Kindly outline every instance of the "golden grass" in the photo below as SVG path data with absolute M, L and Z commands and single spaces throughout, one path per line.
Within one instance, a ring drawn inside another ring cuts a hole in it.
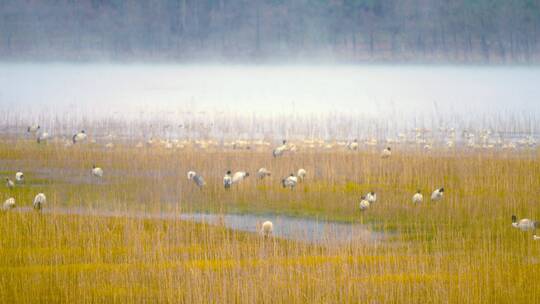
M 540 188 L 540 164 L 537 151 L 516 152 L 512 155 L 500 152 L 433 151 L 429 154 L 394 149 L 394 155 L 388 160 L 379 159 L 378 153 L 334 150 L 322 152 L 302 151 L 274 160 L 269 152 L 219 150 L 205 151 L 189 148 L 175 151 L 157 147 L 138 149 L 118 145 L 110 151 L 90 144 L 66 148 L 52 143 L 38 146 L 32 142 L 3 140 L 0 144 L 0 174 L 12 176 L 17 169 L 25 172 L 28 182 L 12 190 L 2 187 L 0 198 L 15 197 L 18 205 L 30 206 L 34 195 L 43 191 L 48 197 L 48 207 L 83 207 L 108 210 L 159 211 L 269 212 L 370 224 L 374 229 L 395 232 L 383 243 L 313 244 L 274 239 L 264 240 L 256 235 L 232 231 L 222 227 L 169 220 L 145 220 L 136 218 L 85 216 L 15 212 L 0 214 L 0 302 L 178 302 L 193 303 L 222 302 L 265 303 L 346 302 L 463 303 L 540 302 L 540 291 L 535 284 L 540 276 L 540 242 L 533 242 L 531 235 L 510 228 L 510 215 L 540 219 L 538 192 Z M 229 191 L 222 189 L 221 179 L 226 169 L 254 172 L 263 165 L 272 171 L 271 179 L 261 182 L 252 177 Z M 442 185 L 446 190 L 444 201 L 413 206 L 409 199 L 418 187 L 427 199 L 433 189 Z M 281 188 L 278 180 L 301 167 L 308 171 L 308 178 L 293 191 Z M 359 196 L 373 189 L 380 200 L 365 213 L 358 211 Z M 205 177 L 208 186 L 201 190 L 185 177 L 188 170 L 195 170 Z M 106 177 L 100 182 L 89 175 L 94 163 L 104 168 Z

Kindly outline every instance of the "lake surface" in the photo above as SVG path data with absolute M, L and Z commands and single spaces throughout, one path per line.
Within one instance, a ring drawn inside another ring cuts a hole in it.
M 0 106 L 5 109 L 37 113 L 61 114 L 70 111 L 92 116 L 137 118 L 154 114 L 159 116 L 212 111 L 249 114 L 258 113 L 263 115 L 282 114 L 358 113 L 375 117 L 390 116 L 406 119 L 416 119 L 427 116 L 494 114 L 511 113 L 533 115 L 540 115 L 540 67 L 441 66 L 341 65 L 336 66 L 316 65 L 255 65 L 251 66 L 138 64 L 0 64 Z

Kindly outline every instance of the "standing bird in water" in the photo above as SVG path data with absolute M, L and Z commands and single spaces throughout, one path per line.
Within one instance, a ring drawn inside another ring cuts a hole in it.
M 389 158 L 391 155 L 391 149 L 392 148 L 388 147 L 384 149 L 383 150 L 381 153 L 381 158 Z
M 261 180 L 268 176 L 271 176 L 271 172 L 265 168 L 260 168 L 257 173 L 257 175 L 258 179 L 262 179 Z
M 283 188 L 291 187 L 291 190 L 296 186 L 298 182 L 298 178 L 291 173 L 287 178 L 282 179 L 282 184 Z
M 190 171 L 189 173 L 188 171 L 188 179 L 193 180 L 194 183 L 200 188 L 201 188 L 206 185 L 204 178 L 195 172 L 194 171 Z
M 72 138 L 73 144 L 85 141 L 87 138 L 87 136 L 84 130 L 83 130 L 78 133 L 74 135 L 73 136 Z
M 420 190 L 419 190 L 413 195 L 412 200 L 412 202 L 416 204 L 422 203 L 423 201 L 423 195 L 422 195 Z
M 46 203 L 46 198 L 45 194 L 41 193 L 40 193 L 36 195 L 33 202 L 33 208 L 36 210 L 40 211 L 45 203 Z
M 273 231 L 273 223 L 270 221 L 266 221 L 261 224 L 259 223 L 256 225 L 258 226 L 257 229 L 261 235 L 265 237 L 269 237 L 272 235 Z
M 231 171 L 230 170 L 226 172 L 226 174 L 223 179 L 224 188 L 227 189 L 229 189 L 231 187 L 232 183 Z
M 286 140 L 283 140 L 282 145 L 279 146 L 274 149 L 272 153 L 274 157 L 278 157 L 283 155 L 284 152 L 288 149 L 287 142 Z
M 444 192 L 444 188 L 442 187 L 438 189 L 437 189 L 432 193 L 431 197 L 431 201 L 436 202 L 442 200 Z

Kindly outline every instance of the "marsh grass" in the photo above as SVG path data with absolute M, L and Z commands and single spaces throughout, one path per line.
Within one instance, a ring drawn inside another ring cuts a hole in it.
M 138 149 L 120 143 L 112 149 L 90 144 L 66 148 L 60 144 L 37 145 L 32 141 L 6 139 L 0 142 L 0 169 L 2 176 L 12 176 L 18 170 L 24 171 L 28 181 L 14 189 L 0 188 L 1 199 L 14 196 L 19 206 L 30 206 L 35 193 L 46 192 L 48 207 L 83 207 L 103 210 L 188 212 L 192 211 L 273 213 L 368 224 L 373 229 L 393 232 L 384 243 L 312 244 L 275 239 L 265 240 L 256 235 L 228 230 L 223 227 L 168 220 L 11 212 L 0 214 L 0 302 L 237 302 L 253 303 L 358 302 L 455 303 L 474 302 L 540 302 L 540 293 L 536 283 L 540 277 L 540 243 L 532 241 L 531 234 L 518 231 L 510 227 L 510 215 L 539 219 L 538 194 L 540 187 L 540 165 L 537 151 L 495 152 L 481 151 L 438 151 L 396 150 L 390 159 L 382 160 L 377 152 L 366 149 L 356 152 L 335 149 L 330 151 L 299 151 L 274 160 L 269 151 L 188 148 L 173 150 L 157 146 Z M 250 171 L 253 176 L 228 192 L 222 188 L 222 176 L 227 169 Z M 308 178 L 292 191 L 281 187 L 279 179 L 302 167 L 308 171 Z M 372 189 L 378 193 L 378 201 L 365 213 L 358 211 L 359 197 Z M 207 187 L 199 190 L 186 176 L 187 170 L 195 170 L 206 178 Z M 441 186 L 446 188 L 444 201 L 437 203 L 428 202 L 431 191 Z M 101 181 L 90 176 L 92 163 L 104 167 L 105 175 Z M 257 181 L 254 174 L 262 166 L 273 172 L 269 180 Z M 418 188 L 424 192 L 425 202 L 418 206 L 411 205 L 411 197 Z

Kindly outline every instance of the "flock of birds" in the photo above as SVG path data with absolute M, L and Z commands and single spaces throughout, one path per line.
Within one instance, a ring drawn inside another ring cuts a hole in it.
M 249 172 L 243 171 L 238 171 L 233 174 L 229 169 L 223 177 L 223 185 L 226 190 L 241 182 L 250 176 Z M 307 171 L 301 167 L 296 174 L 292 173 L 288 176 L 281 179 L 281 184 L 283 188 L 289 188 L 292 190 L 296 187 L 298 183 L 304 181 L 307 175 Z M 518 221 L 516 216 L 512 214 L 512 226 L 523 231 L 536 231 L 540 226 L 540 222 L 527 219 L 522 219 Z M 361 196 L 359 206 L 360 211 L 365 211 L 377 201 L 377 195 L 374 191 L 370 191 L 366 195 Z M 286 151 L 296 151 L 296 146 L 289 143 L 284 139 L 281 144 L 272 150 L 273 157 L 282 157 Z M 40 131 L 41 127 L 37 125 L 27 127 L 27 132 L 35 134 L 38 144 L 50 138 L 49 133 Z M 203 188 L 206 184 L 203 176 L 194 171 L 187 171 L 187 178 L 195 183 L 196 187 Z M 266 221 L 258 225 L 257 229 L 263 236 L 270 236 L 273 231 L 273 223 L 270 221 Z M 24 175 L 22 171 L 15 174 L 15 182 L 6 177 L 6 187 L 10 189 L 14 188 L 16 184 L 24 184 Z M 35 197 L 33 203 L 34 209 L 40 211 L 46 202 L 46 197 L 44 193 L 38 193 Z M 72 143 L 74 144 L 86 141 L 88 137 L 85 131 L 81 130 L 72 136 Z M 432 202 L 437 202 L 443 199 L 445 189 L 442 187 L 434 190 L 430 197 Z M 7 211 L 16 207 L 16 203 L 14 198 L 10 196 L 4 203 L 2 207 L 2 211 Z M 256 175 L 259 180 L 271 176 L 271 172 L 267 169 L 263 167 L 258 170 Z M 92 175 L 98 178 L 102 178 L 104 173 L 102 168 L 93 165 L 91 172 Z M 412 197 L 413 204 L 419 204 L 423 202 L 424 198 L 419 189 Z M 390 158 L 392 154 L 391 147 L 386 147 L 381 152 L 380 156 L 384 159 Z M 346 148 L 357 151 L 359 144 L 356 139 L 346 144 Z M 469 139 L 474 138 L 474 134 L 466 134 L 464 135 Z M 533 234 L 533 240 L 540 240 L 540 236 Z M 450 133 L 455 137 L 455 131 L 451 128 Z M 485 139 L 490 133 L 486 133 L 483 138 Z M 532 138 L 526 144 L 532 143 Z
M 417 128 L 404 132 L 400 132 L 394 137 L 381 138 L 369 137 L 361 139 L 329 141 L 315 138 L 299 140 L 294 144 L 285 141 L 273 150 L 273 156 L 278 157 L 289 151 L 320 149 L 327 150 L 343 148 L 354 151 L 377 146 L 410 146 L 422 148 L 426 152 L 430 152 L 435 146 L 450 149 L 460 146 L 471 149 L 495 149 L 512 150 L 532 148 L 537 147 L 537 140 L 533 135 L 498 132 L 488 129 L 465 129 L 458 132 L 455 128 L 440 127 L 436 129 Z M 218 141 L 214 139 L 192 139 L 188 140 L 168 139 L 160 139 L 152 137 L 145 142 L 139 142 L 135 144 L 136 148 L 160 146 L 170 149 L 193 147 L 204 149 L 219 147 L 237 150 L 264 149 L 271 146 L 270 142 L 261 139 L 255 140 L 238 139 L 230 141 Z M 33 135 L 39 144 L 50 140 L 63 142 L 67 147 L 87 140 L 88 136 L 83 129 L 69 137 L 53 137 L 39 125 L 27 126 L 27 133 Z M 104 144 L 104 148 L 111 148 L 115 146 L 109 139 L 115 138 L 115 134 L 109 134 L 103 138 L 109 140 Z M 389 147 L 383 151 L 381 156 L 388 157 L 392 153 Z M 206 129 L 200 126 L 199 134 L 207 134 Z M 90 143 L 97 143 L 95 139 L 90 139 Z M 169 132 L 170 126 L 162 127 Z M 197 135 L 197 128 L 193 128 L 193 132 Z
M 6 178 L 6 186 L 9 190 L 13 189 L 17 185 L 23 185 L 25 182 L 25 176 L 23 172 L 19 171 L 15 175 L 15 181 L 11 180 L 10 178 Z M 32 206 L 36 211 L 41 211 L 43 207 L 47 201 L 46 195 L 43 193 L 38 193 L 34 198 Z M 4 201 L 1 210 L 6 212 L 16 207 L 16 202 L 15 198 L 11 197 Z M 103 169 L 94 165 L 93 166 L 91 172 L 92 175 L 98 178 L 103 178 Z
M 10 179 L 11 178 L 6 178 L 6 187 L 9 189 L 13 189 L 16 184 L 22 184 L 25 182 L 25 178 L 23 172 L 17 172 L 15 175 L 15 182 Z M 39 193 L 34 197 L 33 204 L 33 208 L 40 211 L 46 202 L 46 197 L 44 193 Z M 7 211 L 16 207 L 16 202 L 14 197 L 10 197 L 3 203 L 2 207 L 2 211 Z

